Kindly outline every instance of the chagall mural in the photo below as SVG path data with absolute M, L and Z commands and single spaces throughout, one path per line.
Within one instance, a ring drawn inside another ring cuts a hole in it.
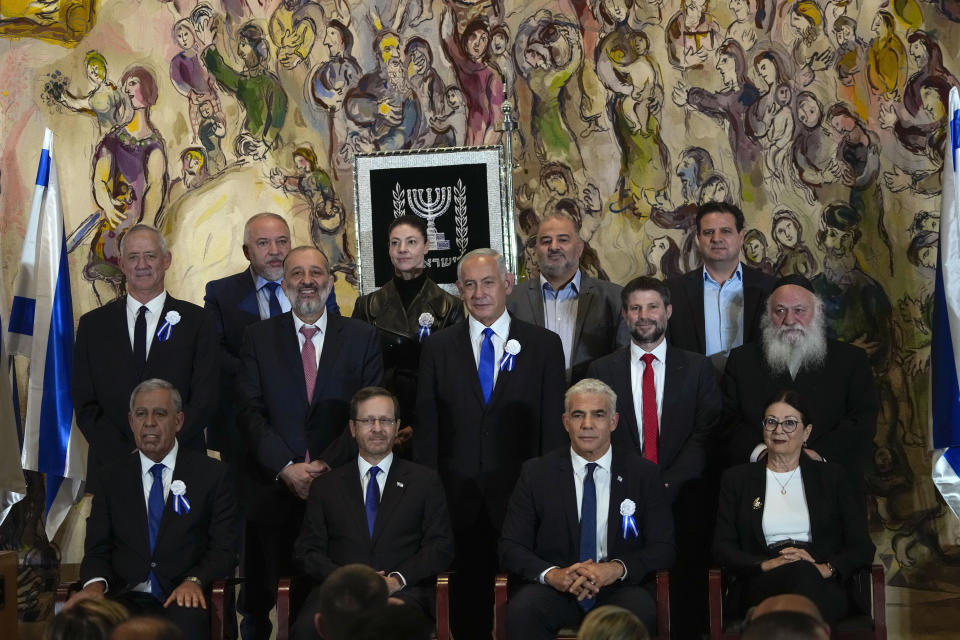
M 824 299 L 832 333 L 866 349 L 881 385 L 883 402 L 870 474 L 871 526 L 890 584 L 960 592 L 957 546 L 960 529 L 929 481 L 928 385 L 933 277 L 936 260 L 947 97 L 960 69 L 953 44 L 960 38 L 960 1 L 939 0 L 179 0 L 3 0 L 0 13 L 0 253 L 7 288 L 19 257 L 43 127 L 53 128 L 64 199 L 76 316 L 123 293 L 116 248 L 125 229 L 141 220 L 161 227 L 175 256 L 168 283 L 173 294 L 201 304 L 204 283 L 242 269 L 242 222 L 255 211 L 277 211 L 293 222 L 295 240 L 325 249 L 338 276 L 337 297 L 349 312 L 357 280 L 351 168 L 354 153 L 500 143 L 503 102 L 510 100 L 518 126 L 513 139 L 518 246 L 525 247 L 543 212 L 559 207 L 581 220 L 586 272 L 621 283 L 644 273 L 667 278 L 697 266 L 693 220 L 698 202 L 726 199 L 742 206 L 749 222 L 743 260 L 772 274 L 806 274 Z M 532 251 L 524 252 L 521 277 L 536 275 Z

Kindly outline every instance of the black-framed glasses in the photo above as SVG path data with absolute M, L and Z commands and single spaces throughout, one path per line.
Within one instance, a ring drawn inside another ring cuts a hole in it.
M 391 417 L 368 417 L 366 418 L 357 418 L 353 421 L 365 427 L 370 427 L 377 423 L 386 427 L 391 427 L 395 425 L 398 419 Z
M 779 422 L 776 418 L 768 417 L 762 420 L 763 428 L 769 432 L 774 432 L 778 426 L 781 427 L 783 432 L 788 434 L 794 432 L 800 424 L 799 420 L 792 418 L 788 418 Z

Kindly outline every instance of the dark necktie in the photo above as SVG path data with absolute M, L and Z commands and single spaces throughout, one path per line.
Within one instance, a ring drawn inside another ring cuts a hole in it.
M 165 467 L 162 463 L 157 463 L 151 467 L 150 471 L 153 476 L 153 480 L 148 499 L 148 523 L 150 550 L 152 555 L 156 542 L 157 536 L 162 518 L 164 507 L 163 486 L 162 473 Z M 149 576 L 151 587 L 151 593 L 158 599 L 162 600 L 163 593 L 158 580 L 151 569 Z
M 492 337 L 494 333 L 492 329 L 488 327 L 482 330 L 483 336 L 480 347 L 480 352 L 478 366 L 478 373 L 485 404 L 489 403 L 494 385 L 494 372 L 495 352 Z
M 642 376 L 642 396 L 643 448 L 643 456 L 654 463 L 658 462 L 658 435 L 659 437 L 656 391 L 652 362 L 657 358 L 651 353 L 646 353 L 640 359 L 646 364 Z
M 269 293 L 269 317 L 273 318 L 274 317 L 282 314 L 283 312 L 277 293 L 280 283 L 269 281 L 264 284 L 264 288 L 268 289 Z
M 583 492 L 581 504 L 580 535 L 580 551 L 579 558 L 581 562 L 591 559 L 598 562 L 596 541 L 597 523 L 597 502 L 596 487 L 593 474 L 598 464 L 590 461 L 586 466 L 586 473 L 583 484 Z M 595 605 L 595 599 L 590 598 L 579 601 L 580 607 L 588 611 Z
M 146 358 L 146 320 L 145 315 L 148 310 L 146 306 L 141 306 L 138 311 L 134 329 L 134 356 L 137 366 L 141 369 L 144 367 Z
M 372 539 L 378 509 L 380 500 L 380 492 L 378 483 L 376 478 L 381 471 L 380 467 L 374 466 L 369 469 L 369 478 L 366 492 L 365 507 L 369 533 Z

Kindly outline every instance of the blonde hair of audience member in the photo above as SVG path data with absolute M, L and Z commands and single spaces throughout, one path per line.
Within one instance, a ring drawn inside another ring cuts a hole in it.
M 115 626 L 129 618 L 129 614 L 126 608 L 118 602 L 106 599 L 85 599 L 78 602 L 69 609 L 64 609 L 53 618 L 47 626 L 43 636 L 43 640 L 107 640 Z
M 577 634 L 577 640 L 649 640 L 650 636 L 640 619 L 633 613 L 625 608 L 614 605 L 605 605 L 596 608 L 589 612 L 584 619 Z

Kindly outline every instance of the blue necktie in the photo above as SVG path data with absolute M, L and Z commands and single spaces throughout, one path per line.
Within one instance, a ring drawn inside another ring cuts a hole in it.
M 277 293 L 280 284 L 277 282 L 268 281 L 263 286 L 269 290 L 269 312 L 271 318 L 282 314 L 283 312 Z
M 148 523 L 150 550 L 152 555 L 154 549 L 164 509 L 164 503 L 162 473 L 165 467 L 162 463 L 157 463 L 151 467 L 150 471 L 153 476 L 153 480 L 148 499 Z M 149 576 L 151 587 L 151 593 L 158 599 L 162 600 L 163 593 L 158 580 L 151 569 Z
M 494 333 L 492 329 L 488 327 L 482 330 L 483 337 L 480 347 L 480 353 L 478 365 L 478 369 L 479 379 L 485 403 L 489 403 L 494 385 L 494 372 L 495 352 L 492 337 Z
M 586 473 L 583 484 L 583 492 L 581 506 L 580 535 L 580 562 L 590 559 L 597 561 L 596 533 L 597 527 L 597 502 L 596 487 L 593 474 L 598 465 L 594 461 L 586 464 Z M 595 599 L 583 599 L 578 604 L 587 612 L 595 605 Z
M 366 493 L 365 507 L 369 532 L 371 539 L 373 536 L 374 527 L 380 500 L 380 493 L 379 486 L 376 479 L 381 470 L 378 466 L 374 466 L 369 469 L 369 478 Z

